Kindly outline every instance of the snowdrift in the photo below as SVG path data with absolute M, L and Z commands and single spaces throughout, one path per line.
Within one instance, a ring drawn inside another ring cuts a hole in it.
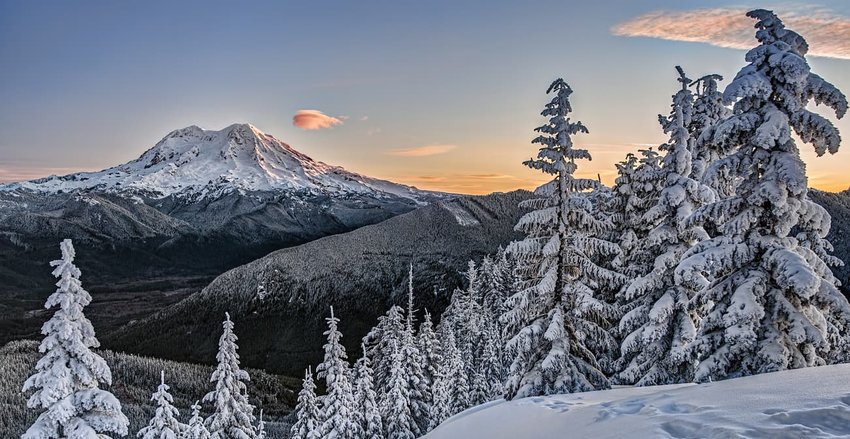
M 527 398 L 513 401 L 499 401 L 471 408 L 449 419 L 425 437 L 429 439 L 520 438 L 526 439 L 581 438 L 820 438 L 850 437 L 850 364 L 778 372 L 711 383 L 642 387 L 624 387 L 603 391 Z

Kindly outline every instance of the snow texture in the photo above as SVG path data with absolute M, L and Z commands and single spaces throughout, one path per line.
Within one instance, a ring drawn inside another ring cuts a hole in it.
M 684 439 L 689 438 L 805 438 L 810 439 L 843 438 L 850 436 L 850 364 L 778 372 L 711 383 L 617 388 L 610 390 L 493 402 L 472 408 L 448 420 L 425 437 L 429 439 L 515 439 L 545 439 L 569 437 L 603 439 L 618 439 L 623 437 Z

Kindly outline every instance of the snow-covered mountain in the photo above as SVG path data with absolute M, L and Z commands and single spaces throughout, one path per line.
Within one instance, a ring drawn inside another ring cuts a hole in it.
M 424 437 L 428 439 L 499 439 L 504 438 L 543 439 L 573 437 L 602 439 L 633 438 L 850 438 L 850 364 L 841 364 L 776 372 L 703 384 L 684 384 L 638 387 L 625 387 L 608 390 L 492 402 L 471 408 L 450 418 Z
M 39 325 L 26 311 L 38 308 L 52 287 L 47 263 L 56 257 L 56 243 L 65 238 L 73 238 L 88 285 L 95 291 L 172 291 L 190 277 L 193 284 L 276 250 L 376 223 L 449 196 L 365 176 L 311 159 L 276 138 L 246 124 L 236 124 L 219 131 L 208 131 L 194 126 L 173 131 L 137 159 L 99 172 L 85 172 L 0 185 L 0 295 L 8 298 L 0 307 L 0 340 L 37 333 Z M 152 300 L 138 300 L 139 307 L 156 307 Z
M 97 172 L 84 172 L 61 176 L 53 176 L 26 182 L 1 185 L 0 191 L 27 190 L 42 193 L 57 193 L 75 191 L 91 191 L 139 196 L 151 199 L 159 199 L 172 196 L 194 200 L 216 198 L 232 192 L 243 194 L 254 192 L 285 191 L 302 191 L 340 196 L 355 194 L 367 194 L 379 198 L 393 196 L 422 201 L 434 195 L 403 185 L 368 177 L 317 161 L 297 151 L 285 143 L 249 124 L 234 124 L 218 131 L 207 130 L 194 126 L 173 131 L 135 160 Z

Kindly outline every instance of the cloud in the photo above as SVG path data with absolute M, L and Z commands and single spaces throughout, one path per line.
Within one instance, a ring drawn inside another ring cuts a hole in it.
M 395 150 L 389 152 L 390 155 L 406 157 L 420 157 L 444 154 L 456 148 L 458 146 L 451 144 L 439 144 L 435 145 L 428 145 L 415 148 Z
M 750 49 L 756 45 L 754 25 L 755 21 L 745 16 L 749 8 L 733 8 L 729 7 L 686 11 L 675 11 L 661 10 L 650 12 L 614 26 L 611 31 L 614 35 L 632 37 L 647 37 L 674 41 L 699 42 L 721 47 L 739 49 Z M 850 60 L 850 17 L 840 15 L 829 9 L 809 5 L 776 9 L 776 12 L 788 28 L 802 35 L 809 44 L 809 55 Z
M 318 110 L 299 110 L 293 117 L 293 125 L 306 130 L 316 130 L 328 128 L 331 128 L 337 125 L 342 125 L 347 117 L 343 116 L 339 118 L 327 115 Z

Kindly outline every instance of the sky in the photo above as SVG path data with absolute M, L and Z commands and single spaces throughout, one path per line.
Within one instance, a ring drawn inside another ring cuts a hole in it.
M 671 96 L 677 89 L 675 66 L 680 64 L 692 78 L 715 72 L 730 80 L 744 64 L 745 49 L 755 45 L 751 21 L 741 14 L 749 7 L 771 8 L 810 41 L 812 70 L 850 94 L 850 2 L 839 0 L 746 3 L 718 1 L 423 1 L 224 1 L 66 2 L 0 0 L 0 181 L 13 181 L 86 170 L 98 170 L 134 159 L 173 129 L 194 125 L 215 130 L 246 121 L 316 159 L 360 173 L 428 189 L 462 193 L 485 193 L 535 187 L 546 177 L 520 163 L 536 154 L 533 129 L 545 121 L 539 114 L 548 99 L 544 91 L 552 80 L 561 76 L 573 87 L 573 116 L 589 127 L 590 134 L 575 137 L 575 142 L 591 151 L 594 161 L 580 166 L 578 173 L 613 183 L 615 163 L 631 151 L 665 141 L 656 114 L 667 114 Z M 811 186 L 834 191 L 850 188 L 850 145 L 833 156 L 816 157 L 808 144 L 802 148 Z M 817 111 L 829 117 L 850 139 L 850 115 L 838 122 L 830 110 L 820 106 Z

